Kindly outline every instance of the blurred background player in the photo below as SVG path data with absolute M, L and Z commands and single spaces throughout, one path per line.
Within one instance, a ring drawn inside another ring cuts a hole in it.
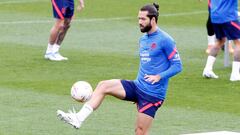
M 206 26 L 208 37 L 208 46 L 206 50 L 206 53 L 209 54 L 210 50 L 212 47 L 213 46 L 215 45 L 215 41 L 216 39 L 214 31 L 211 20 L 210 15 L 210 0 L 208 0 L 208 17 L 207 21 Z
M 216 41 L 216 37 L 214 31 L 214 29 L 212 25 L 210 14 L 210 4 L 211 0 L 208 0 L 208 18 L 206 23 L 206 27 L 208 36 L 207 37 L 208 45 L 206 51 L 207 54 L 209 54 L 212 47 L 215 45 Z M 232 44 L 230 41 L 228 45 L 229 51 L 231 54 L 232 54 L 234 50 L 233 51 Z M 202 0 L 198 0 L 201 2 L 202 2 Z M 224 49 L 224 47 L 221 48 Z
M 206 65 L 203 72 L 203 76 L 207 78 L 218 78 L 218 77 L 213 71 L 213 66 L 215 62 L 217 54 L 222 47 L 226 41 L 226 36 L 228 40 L 233 40 L 234 44 L 236 45 L 234 49 L 234 59 L 232 65 L 232 71 L 230 79 L 232 81 L 240 81 L 240 39 L 240 24 L 238 18 L 238 0 L 211 0 L 209 4 L 210 6 L 210 14 L 212 23 L 216 37 L 217 40 L 216 45 L 211 48 L 207 61 Z
M 74 0 L 51 0 L 53 9 L 53 15 L 55 19 L 55 23 L 51 29 L 50 34 L 49 41 L 45 55 L 44 54 L 45 59 L 48 59 L 53 61 L 57 61 L 68 60 L 68 58 L 67 57 L 63 57 L 59 52 L 60 46 L 70 26 L 71 21 L 74 14 Z M 83 8 L 84 8 L 84 0 L 79 0 L 79 5 L 77 8 L 78 12 L 79 11 Z
M 111 95 L 120 99 L 135 102 L 137 106 L 138 110 L 136 123 L 135 130 L 135 135 L 147 135 L 148 133 L 155 115 L 159 107 L 163 104 L 166 94 L 169 79 L 178 73 L 182 70 L 182 66 L 181 62 L 174 40 L 167 33 L 163 31 L 157 26 L 157 22 L 159 14 L 158 10 L 159 6 L 155 4 L 144 5 L 140 10 L 138 15 L 139 23 L 140 28 L 141 32 L 146 33 L 140 38 L 139 42 L 139 46 L 140 66 L 136 80 L 123 80 L 117 79 L 102 81 L 98 84 L 92 95 L 91 99 L 85 103 L 81 110 L 77 113 L 74 112 L 66 113 L 60 110 L 57 111 L 58 117 L 62 120 L 76 128 L 79 128 L 84 120 L 95 110 L 100 106 L 104 99 L 106 95 Z
M 206 53 L 209 54 L 210 50 L 212 47 L 213 46 L 215 45 L 215 40 L 216 40 L 214 32 L 210 18 L 210 15 L 207 16 L 209 16 L 207 22 L 206 26 L 208 35 L 207 40 L 208 38 L 208 46 L 206 50 Z

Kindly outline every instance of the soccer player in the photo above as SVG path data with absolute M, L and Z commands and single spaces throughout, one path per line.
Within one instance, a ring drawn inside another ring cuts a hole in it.
M 174 41 L 172 37 L 158 27 L 157 24 L 159 14 L 158 10 L 160 5 L 154 3 L 152 4 L 146 5 L 141 8 L 138 15 L 138 21 L 140 28 L 141 32 L 146 33 L 140 38 L 139 43 L 140 69 L 139 69 L 137 78 L 134 80 L 121 80 L 117 79 L 101 81 L 97 86 L 93 93 L 92 97 L 89 101 L 85 103 L 81 110 L 77 113 L 72 112 L 66 113 L 60 110 L 57 111 L 58 117 L 62 120 L 76 128 L 79 128 L 84 121 L 92 112 L 98 108 L 103 101 L 106 95 L 110 95 L 123 100 L 135 102 L 138 110 L 137 117 L 135 133 L 137 135 L 147 135 L 152 122 L 154 118 L 155 114 L 158 109 L 164 102 L 168 86 L 168 82 L 170 78 L 178 73 L 182 70 L 182 66 L 180 58 Z
M 63 57 L 59 52 L 60 46 L 70 26 L 71 21 L 74 14 L 74 0 L 51 0 L 53 9 L 53 15 L 55 19 L 55 23 L 51 29 L 50 34 L 49 41 L 45 55 L 44 54 L 45 59 L 48 59 L 53 61 L 57 61 L 68 60 L 68 58 L 67 57 Z M 79 0 L 79 5 L 77 8 L 78 12 L 79 11 L 83 8 L 84 8 L 84 0 Z
M 213 26 L 212 23 L 210 15 L 210 6 L 211 0 L 208 0 L 208 18 L 206 23 L 206 27 L 208 36 L 207 37 L 208 41 L 208 45 L 207 48 L 205 52 L 208 54 L 210 53 L 211 48 L 215 45 L 216 39 Z M 233 53 L 234 51 L 232 47 L 232 44 L 228 44 L 229 49 L 228 47 L 230 53 Z M 201 2 L 202 2 L 202 0 L 198 0 Z M 222 50 L 224 47 L 223 45 Z
M 203 76 L 207 78 L 218 78 L 218 77 L 213 71 L 213 66 L 215 62 L 217 54 L 224 44 L 227 36 L 228 40 L 233 40 L 234 44 L 235 44 L 234 53 L 234 59 L 232 65 L 232 71 L 230 79 L 230 81 L 240 81 L 240 29 L 240 24 L 238 20 L 238 0 L 211 0 L 210 5 L 211 19 L 216 36 L 217 40 L 216 45 L 213 46 L 207 59 L 206 65 L 203 72 Z

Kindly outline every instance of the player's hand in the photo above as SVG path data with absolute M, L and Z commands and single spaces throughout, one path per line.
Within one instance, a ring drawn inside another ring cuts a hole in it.
M 146 73 L 144 77 L 145 81 L 152 83 L 150 84 L 153 84 L 160 81 L 161 78 L 160 75 L 148 75 Z
M 77 11 L 81 11 L 84 7 L 84 0 L 79 0 L 79 6 L 77 7 Z
M 80 12 L 84 7 L 84 5 L 80 5 L 77 7 L 77 11 Z

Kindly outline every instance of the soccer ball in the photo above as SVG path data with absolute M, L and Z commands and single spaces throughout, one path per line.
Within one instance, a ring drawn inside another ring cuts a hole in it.
M 71 94 L 72 98 L 76 100 L 77 101 L 81 102 L 85 102 L 89 100 L 91 97 L 93 90 L 91 86 L 88 82 L 84 81 L 79 81 L 75 83 L 74 83 L 71 89 Z

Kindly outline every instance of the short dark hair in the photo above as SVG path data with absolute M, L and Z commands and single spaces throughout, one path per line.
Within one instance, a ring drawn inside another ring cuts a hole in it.
M 158 10 L 159 12 L 159 5 L 156 3 L 152 3 L 154 4 L 148 4 L 144 6 L 139 10 L 142 11 L 148 11 L 148 15 L 147 15 L 150 19 L 151 20 L 154 16 L 157 24 L 159 14 Z

